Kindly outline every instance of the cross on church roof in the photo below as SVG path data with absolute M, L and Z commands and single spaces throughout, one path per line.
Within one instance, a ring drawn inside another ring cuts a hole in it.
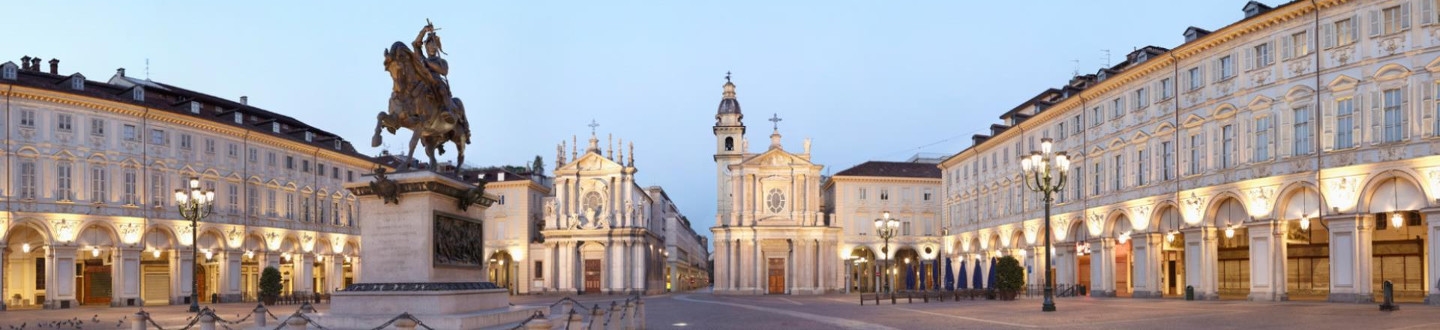
M 774 129 L 778 131 L 778 122 L 784 120 L 779 117 L 778 118 L 778 113 L 776 113 L 769 119 L 767 120 L 775 124 L 774 125 Z
M 600 126 L 593 118 L 591 123 L 586 126 L 589 126 L 592 130 L 592 135 L 594 135 L 597 127 Z
M 727 71 L 725 78 L 727 82 L 731 82 L 731 72 L 729 71 Z

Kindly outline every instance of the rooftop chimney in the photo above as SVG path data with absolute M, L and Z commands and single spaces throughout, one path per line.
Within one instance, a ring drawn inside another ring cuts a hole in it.
M 240 96 L 240 103 L 243 105 L 248 105 L 248 96 Z
M 40 57 L 33 57 L 31 60 L 32 62 L 31 66 L 31 70 L 38 71 L 40 67 L 41 59 Z
M 48 62 L 50 65 L 50 73 L 58 75 L 58 63 L 61 62 L 57 59 L 53 58 Z
M 30 56 L 27 55 L 22 57 L 20 61 L 21 69 L 24 70 L 31 70 L 30 65 Z
M 125 68 L 121 67 L 123 68 L 117 68 L 117 75 L 121 77 L 125 77 Z

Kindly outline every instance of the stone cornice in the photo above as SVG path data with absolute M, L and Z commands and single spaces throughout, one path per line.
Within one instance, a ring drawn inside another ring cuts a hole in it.
M 1051 120 L 1064 113 L 1080 107 L 1083 103 L 1099 98 L 1106 93 L 1120 88 L 1147 75 L 1194 57 L 1198 57 L 1206 51 L 1221 47 L 1226 43 L 1234 40 L 1292 20 L 1300 19 L 1316 10 L 1316 6 L 1323 9 L 1346 3 L 1351 0 L 1317 0 L 1314 7 L 1308 2 L 1294 2 L 1224 27 L 1205 36 L 1172 49 L 1136 66 L 1132 67 L 1048 108 L 1040 113 L 997 135 L 991 137 L 984 142 L 966 149 L 977 153 L 992 148 L 996 141 L 1002 141 L 1026 130 L 1033 129 L 1037 126 L 1051 124 Z M 952 166 L 965 159 L 963 151 L 942 162 L 942 167 Z

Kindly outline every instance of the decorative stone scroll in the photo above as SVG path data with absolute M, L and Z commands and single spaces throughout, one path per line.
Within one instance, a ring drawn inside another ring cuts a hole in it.
M 435 213 L 433 223 L 433 242 L 434 246 L 433 261 L 434 266 L 478 268 L 482 267 L 484 263 L 483 248 L 483 228 L 481 223 L 448 215 Z

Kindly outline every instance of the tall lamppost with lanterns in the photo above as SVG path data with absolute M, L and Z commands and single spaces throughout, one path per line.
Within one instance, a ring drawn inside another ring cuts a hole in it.
M 892 219 L 889 211 L 882 211 L 882 218 L 874 220 L 876 233 L 884 242 L 880 259 L 882 260 L 881 268 L 885 276 L 889 276 L 892 272 L 888 268 L 888 262 L 883 262 L 889 258 L 888 251 L 888 244 L 889 240 L 895 237 L 898 232 L 899 222 L 897 219 Z M 893 282 L 886 278 L 885 286 L 892 294 L 894 291 Z
M 1050 266 L 1052 257 L 1051 246 L 1051 206 L 1054 194 L 1060 192 L 1064 187 L 1069 166 L 1069 159 L 1065 152 L 1052 153 L 1053 141 L 1049 138 L 1043 138 L 1040 149 L 1021 159 L 1023 178 L 1027 188 L 1043 195 L 1044 209 L 1044 227 L 1043 232 L 1045 249 L 1042 266 L 1045 275 L 1044 282 L 1044 300 L 1041 311 L 1048 312 L 1057 311 L 1053 299 L 1053 286 L 1051 277 Z
M 192 250 L 192 270 L 199 270 L 198 243 L 198 222 L 213 212 L 214 189 L 201 189 L 199 177 L 191 177 L 188 182 L 188 189 L 175 189 L 175 201 L 181 216 L 191 222 L 191 228 L 192 238 L 191 242 Z M 192 289 L 189 312 L 200 312 L 198 301 L 198 278 L 192 273 Z

